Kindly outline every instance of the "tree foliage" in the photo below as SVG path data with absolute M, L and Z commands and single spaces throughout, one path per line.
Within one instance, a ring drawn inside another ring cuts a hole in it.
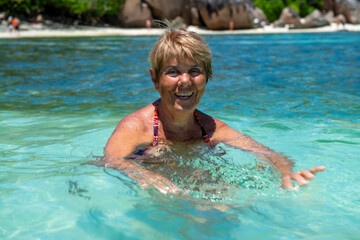
M 94 20 L 99 19 L 106 15 L 116 15 L 123 6 L 126 0 L 0 0 L 0 11 L 4 11 L 8 14 L 26 17 L 32 17 L 38 14 L 61 15 L 68 17 L 76 18 L 86 20 Z
M 264 13 L 270 22 L 272 22 L 278 19 L 281 14 L 282 10 L 286 7 L 290 7 L 295 11 L 302 17 L 304 17 L 309 14 L 315 9 L 317 8 L 321 8 L 323 1 L 321 0 L 253 0 L 254 4 L 260 8 Z

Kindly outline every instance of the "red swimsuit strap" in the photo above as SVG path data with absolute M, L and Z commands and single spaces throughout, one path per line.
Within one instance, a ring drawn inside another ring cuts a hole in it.
M 200 127 L 202 134 L 203 141 L 207 144 L 211 145 L 211 141 L 209 136 L 208 135 L 206 131 L 203 127 L 199 118 L 196 112 L 194 112 L 194 116 L 197 122 Z
M 155 107 L 154 114 L 153 131 L 154 134 L 153 139 L 152 145 L 155 146 L 158 144 L 158 106 L 156 105 Z
M 153 139 L 152 146 L 154 146 L 158 145 L 158 106 L 155 106 L 154 115 L 153 130 L 154 134 Z M 207 144 L 212 145 L 211 142 L 210 138 L 207 133 L 203 127 L 197 114 L 194 111 L 194 116 L 196 121 L 201 129 L 203 141 Z

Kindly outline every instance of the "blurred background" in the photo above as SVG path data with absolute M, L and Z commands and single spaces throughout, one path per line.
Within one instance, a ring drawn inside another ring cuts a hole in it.
M 20 30 L 22 25 L 26 28 L 26 24 L 37 24 L 41 26 L 56 27 L 88 25 L 95 26 L 110 26 L 130 28 L 146 28 L 157 27 L 156 20 L 168 19 L 174 23 L 185 27 L 191 25 L 213 30 L 242 29 L 259 28 L 271 24 L 275 27 L 302 28 L 314 28 L 334 24 L 360 24 L 360 0 L 170 0 L 90 0 L 86 1 L 80 0 L 0 0 L 0 20 L 4 29 L 16 17 L 20 23 Z

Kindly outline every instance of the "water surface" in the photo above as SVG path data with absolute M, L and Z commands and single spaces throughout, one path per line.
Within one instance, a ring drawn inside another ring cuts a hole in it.
M 249 135 L 264 144 L 296 161 L 295 170 L 321 165 L 327 165 L 327 171 L 319 174 L 308 187 L 293 191 L 282 191 L 277 172 L 267 166 L 263 171 L 257 170 L 254 157 L 238 150 L 225 147 L 228 153 L 221 157 L 206 155 L 183 157 L 174 154 L 178 161 L 211 171 L 218 180 L 211 185 L 227 191 L 214 192 L 197 191 L 188 178 L 178 175 L 178 185 L 188 186 L 188 195 L 182 197 L 166 196 L 153 189 L 145 190 L 119 171 L 80 164 L 102 154 L 106 142 L 119 120 L 126 115 L 156 99 L 158 95 L 151 83 L 147 56 L 157 37 L 124 37 L 13 39 L 0 40 L 0 238 L 11 239 L 269 239 L 360 239 L 360 189 L 357 183 L 360 179 L 360 81 L 358 44 L 360 40 L 360 33 L 344 33 L 205 36 L 213 53 L 213 68 L 216 77 L 209 81 L 206 92 L 199 109 L 224 121 L 232 127 Z

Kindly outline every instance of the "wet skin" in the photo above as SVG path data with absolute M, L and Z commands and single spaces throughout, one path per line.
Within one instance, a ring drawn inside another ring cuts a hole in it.
M 203 67 L 199 64 L 187 58 L 184 63 L 179 62 L 176 58 L 173 58 L 162 67 L 159 75 L 159 79 L 157 79 L 153 76 L 152 69 L 150 70 L 155 87 L 159 92 L 161 96 L 162 102 L 169 110 L 188 112 L 192 113 L 198 105 L 204 94 L 207 81 L 207 77 L 205 76 Z
M 149 146 L 153 138 L 153 119 L 155 106 L 158 106 L 159 122 L 159 139 L 166 141 L 181 142 L 201 141 L 202 137 L 199 126 L 194 119 L 194 110 L 198 114 L 200 121 L 210 137 L 210 141 L 214 143 L 223 143 L 229 146 L 240 149 L 254 155 L 260 159 L 268 162 L 280 171 L 284 188 L 293 188 L 292 180 L 303 186 L 308 184 L 308 180 L 312 179 L 317 172 L 324 171 L 326 167 L 320 166 L 296 172 L 292 170 L 294 163 L 284 155 L 276 152 L 256 141 L 250 137 L 233 129 L 223 122 L 199 111 L 196 108 L 204 94 L 207 82 L 207 78 L 202 65 L 189 59 L 181 62 L 176 58 L 172 58 L 162 66 L 157 75 L 150 67 L 151 77 L 155 87 L 160 93 L 160 99 L 125 117 L 121 120 L 110 138 L 105 148 L 103 161 L 96 164 L 118 169 L 137 181 L 143 187 L 153 186 L 163 193 L 174 193 L 183 191 L 176 184 L 160 174 L 143 168 L 125 159 L 140 146 Z

